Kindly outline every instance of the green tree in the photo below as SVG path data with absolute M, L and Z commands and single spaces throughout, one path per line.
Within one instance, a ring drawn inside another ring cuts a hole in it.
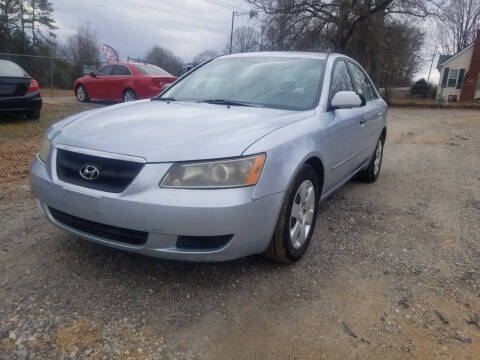
M 0 0 L 0 50 L 5 52 L 9 49 L 14 34 L 18 29 L 19 2 L 18 0 Z
M 28 22 L 31 29 L 31 35 L 32 47 L 35 51 L 40 45 L 38 40 L 43 41 L 49 42 L 51 38 L 55 37 L 53 31 L 57 29 L 53 15 L 53 4 L 48 0 L 29 0 L 28 6 L 26 7 L 26 11 L 29 16 Z

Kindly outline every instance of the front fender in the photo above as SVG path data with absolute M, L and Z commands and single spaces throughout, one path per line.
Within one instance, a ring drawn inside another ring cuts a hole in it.
M 253 194 L 253 200 L 258 199 L 273 194 L 286 191 L 295 177 L 301 166 L 308 160 L 313 157 L 317 158 L 324 164 L 325 162 L 322 156 L 317 150 L 319 148 L 317 141 L 319 140 L 317 135 L 320 127 L 318 119 L 310 119 L 297 122 L 282 128 L 266 136 L 255 143 L 244 151 L 244 155 L 249 155 L 264 152 L 266 152 L 267 158 L 261 176 Z

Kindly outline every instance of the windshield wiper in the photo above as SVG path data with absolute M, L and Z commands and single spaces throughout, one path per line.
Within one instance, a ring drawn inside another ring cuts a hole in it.
M 200 100 L 197 102 L 202 103 L 206 103 L 219 105 L 236 106 L 257 107 L 263 107 L 263 105 L 256 104 L 247 102 L 231 100 L 221 99 L 209 99 L 205 100 Z
M 176 99 L 171 97 L 156 97 L 151 100 L 162 101 L 166 101 L 164 102 L 172 101 L 176 101 Z

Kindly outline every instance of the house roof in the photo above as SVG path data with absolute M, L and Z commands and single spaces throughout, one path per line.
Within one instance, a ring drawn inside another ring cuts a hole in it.
M 455 58 L 459 56 L 469 49 L 474 46 L 474 43 L 473 43 L 462 50 L 453 55 L 440 55 L 437 65 L 437 69 L 439 69 L 449 62 Z
M 453 55 L 440 55 L 438 61 L 437 65 L 437 69 L 446 61 L 450 59 Z

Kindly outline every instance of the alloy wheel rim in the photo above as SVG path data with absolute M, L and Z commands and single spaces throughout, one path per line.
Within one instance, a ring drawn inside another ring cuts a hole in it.
M 134 93 L 130 91 L 127 91 L 124 96 L 124 101 L 127 102 L 136 100 L 135 97 Z
M 77 90 L 77 96 L 80 101 L 84 101 L 85 99 L 85 89 L 81 86 L 79 86 Z
M 302 247 L 310 234 L 314 217 L 315 203 L 315 189 L 312 182 L 309 180 L 305 180 L 299 187 L 295 195 L 292 206 L 289 227 L 290 240 L 293 248 L 298 249 Z
M 377 176 L 379 172 L 382 160 L 383 146 L 381 139 L 378 143 L 375 154 L 374 167 L 374 175 Z

